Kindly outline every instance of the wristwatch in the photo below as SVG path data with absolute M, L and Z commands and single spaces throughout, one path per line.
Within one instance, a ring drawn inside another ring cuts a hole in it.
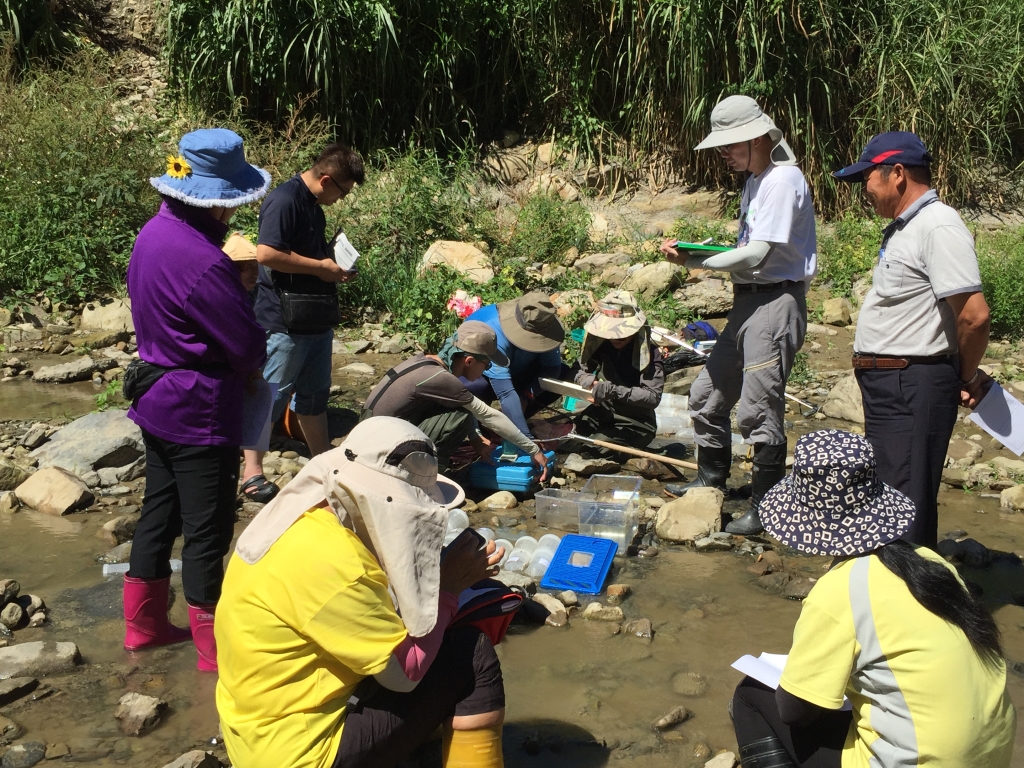
M 976 369 L 975 373 L 970 379 L 966 380 L 961 380 L 961 382 L 964 386 L 968 386 L 968 387 L 976 382 L 980 376 L 981 372 L 980 368 Z

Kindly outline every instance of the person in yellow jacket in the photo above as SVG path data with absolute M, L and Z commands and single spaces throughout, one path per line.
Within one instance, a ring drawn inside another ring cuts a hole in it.
M 803 436 L 796 445 L 793 472 L 767 492 L 758 511 L 765 530 L 786 545 L 807 553 L 837 558 L 806 597 L 777 691 L 746 677 L 737 689 L 730 707 L 744 768 L 902 768 L 907 765 L 934 768 L 1006 768 L 1010 765 L 1016 725 L 1015 712 L 1006 689 L 1006 669 L 997 626 L 985 605 L 970 594 L 953 567 L 933 551 L 900 539 L 913 522 L 916 508 L 910 499 L 878 479 L 872 445 L 862 436 L 837 430 L 824 430 Z
M 444 729 L 444 765 L 448 768 L 500 768 L 504 694 L 500 665 L 490 639 L 474 626 L 451 628 L 461 591 L 494 573 L 501 553 L 492 542 L 483 547 L 467 532 L 441 553 L 449 509 L 465 497 L 458 485 L 438 476 L 434 446 L 421 430 L 400 418 L 374 417 L 359 423 L 339 447 L 315 457 L 246 528 L 229 563 L 215 627 L 220 675 L 216 696 L 224 740 L 232 764 L 238 768 L 356 768 L 392 766 L 406 759 L 442 725 Z

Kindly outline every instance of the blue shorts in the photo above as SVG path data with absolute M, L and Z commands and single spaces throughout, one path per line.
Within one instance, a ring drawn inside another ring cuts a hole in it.
M 271 332 L 267 334 L 267 359 L 263 372 L 265 381 L 279 385 L 273 406 L 272 418 L 275 422 L 282 417 L 290 401 L 294 398 L 294 411 L 301 415 L 318 415 L 326 412 L 331 384 L 333 330 L 328 330 L 320 334 L 288 334 Z

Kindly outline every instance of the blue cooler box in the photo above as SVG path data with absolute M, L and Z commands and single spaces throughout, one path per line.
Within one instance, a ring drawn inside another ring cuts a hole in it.
M 535 486 L 538 469 L 529 455 L 520 455 L 513 461 L 499 461 L 503 449 L 499 447 L 492 456 L 498 465 L 494 466 L 479 460 L 470 466 L 469 484 L 476 488 L 503 490 L 515 492 L 528 492 Z M 556 455 L 554 451 L 546 451 L 545 455 L 552 470 Z

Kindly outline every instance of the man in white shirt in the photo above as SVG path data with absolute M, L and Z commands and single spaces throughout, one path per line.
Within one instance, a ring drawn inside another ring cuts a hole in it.
M 960 405 L 973 408 L 981 398 L 989 377 L 978 369 L 989 339 L 989 309 L 983 295 L 973 238 L 956 211 L 940 202 L 931 186 L 930 155 L 919 137 L 909 132 L 888 132 L 873 137 L 857 162 L 833 174 L 839 180 L 864 183 L 865 195 L 879 216 L 893 220 L 884 231 L 872 287 L 861 308 L 854 345 L 853 363 L 864 404 L 866 436 L 874 450 L 879 478 L 911 498 L 916 508 L 916 519 L 903 539 L 934 549 L 938 540 L 937 495 L 948 445 Z
M 690 256 L 669 239 L 660 248 L 669 260 L 691 267 L 731 272 L 735 301 L 724 330 L 690 392 L 690 404 L 697 446 L 698 478 L 688 485 L 666 486 L 670 492 L 680 494 L 693 487 L 714 486 L 724 489 L 731 465 L 730 409 L 738 403 L 737 422 L 744 441 L 753 445 L 752 495 L 749 511 L 725 528 L 732 533 L 751 535 L 763 531 L 757 512 L 763 494 L 785 475 L 787 439 L 784 431 L 785 387 L 797 352 L 803 344 L 807 326 L 806 290 L 817 269 L 815 219 L 810 190 L 781 131 L 751 97 L 731 96 L 719 103 L 711 113 L 712 132 L 696 149 L 717 148 L 732 171 L 749 174 L 742 193 L 737 249 L 705 258 Z

